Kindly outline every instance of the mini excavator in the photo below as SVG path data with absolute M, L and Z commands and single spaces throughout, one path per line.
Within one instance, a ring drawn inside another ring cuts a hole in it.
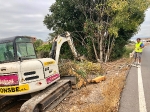
M 57 36 L 54 40 L 50 54 L 50 58 L 37 58 L 37 57 L 33 43 L 33 40 L 36 38 L 25 36 L 18 36 L 7 38 L 1 38 L 0 41 L 0 96 L 15 96 L 36 93 L 35 95 L 28 100 L 21 106 L 20 111 L 21 112 L 42 112 L 46 110 L 47 108 L 50 109 L 54 108 L 59 103 L 69 94 L 72 88 L 71 87 L 71 80 L 61 79 L 60 76 L 58 65 L 59 56 L 61 47 L 64 42 L 68 42 L 69 45 L 74 56 L 75 57 L 77 57 L 77 53 L 73 43 L 73 41 L 71 37 L 69 32 L 65 32 L 64 34 L 60 35 Z

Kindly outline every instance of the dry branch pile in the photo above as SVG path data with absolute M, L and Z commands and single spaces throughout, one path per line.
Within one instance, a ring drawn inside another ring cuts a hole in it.
M 63 75 L 72 75 L 77 77 L 77 83 L 74 87 L 73 85 L 73 88 L 77 88 L 78 89 L 82 87 L 82 86 L 86 86 L 88 82 L 89 83 L 95 83 L 93 82 L 97 83 L 103 80 L 105 80 L 105 77 L 103 76 L 101 76 L 103 71 L 100 64 L 98 63 L 94 63 L 87 61 L 81 62 L 83 63 L 79 62 L 77 62 L 69 61 L 65 63 L 61 63 L 60 66 L 60 74 Z

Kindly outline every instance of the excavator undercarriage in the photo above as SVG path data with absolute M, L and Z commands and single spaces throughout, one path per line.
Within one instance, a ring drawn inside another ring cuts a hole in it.
M 69 80 L 59 80 L 59 81 L 55 83 L 51 86 L 42 91 L 24 103 L 21 107 L 20 112 L 43 112 L 47 110 L 51 110 L 61 102 L 71 91 L 72 90 L 71 83 Z
M 10 109 L 14 107 L 13 106 L 17 105 L 18 101 L 23 99 L 24 100 L 26 99 L 27 101 L 23 103 L 23 104 L 20 109 L 20 112 L 43 112 L 52 110 L 55 107 L 70 93 L 72 89 L 71 85 L 71 81 L 70 81 L 66 79 L 61 79 L 52 85 L 43 90 L 38 93 L 32 94 L 31 96 L 33 97 L 29 98 L 25 98 L 27 97 L 23 95 L 17 96 L 1 96 L 0 99 L 0 112 L 6 112 Z

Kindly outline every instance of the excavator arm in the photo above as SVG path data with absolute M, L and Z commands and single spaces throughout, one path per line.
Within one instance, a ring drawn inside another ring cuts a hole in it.
M 54 40 L 50 54 L 50 58 L 54 59 L 56 62 L 57 63 L 58 63 L 60 52 L 61 47 L 64 42 L 68 42 L 68 43 L 75 58 L 79 57 L 78 56 L 77 52 L 74 45 L 72 37 L 71 37 L 69 32 L 65 32 L 65 34 L 59 35 L 55 38 L 54 39 Z

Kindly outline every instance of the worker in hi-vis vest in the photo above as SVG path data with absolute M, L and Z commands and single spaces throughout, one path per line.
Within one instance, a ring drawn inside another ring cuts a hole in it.
M 135 66 L 140 67 L 141 63 L 141 59 L 142 53 L 144 46 L 144 44 L 142 43 L 140 38 L 137 38 L 137 43 L 135 45 L 135 51 L 134 56 L 135 60 L 134 61 L 134 65 L 137 65 Z

